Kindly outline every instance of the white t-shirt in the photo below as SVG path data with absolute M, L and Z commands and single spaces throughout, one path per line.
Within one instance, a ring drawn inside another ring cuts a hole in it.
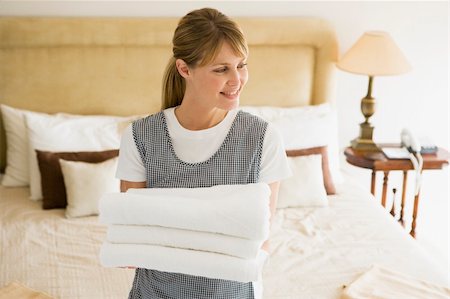
M 237 114 L 237 109 L 228 112 L 226 116 L 220 123 L 213 127 L 203 130 L 191 131 L 181 126 L 174 113 L 175 107 L 164 110 L 167 126 L 174 150 L 180 160 L 190 163 L 196 163 L 206 161 L 219 149 L 228 133 Z M 263 145 L 263 150 L 261 159 L 260 178 L 260 182 L 271 183 L 281 180 L 290 176 L 291 172 L 287 160 L 280 133 L 273 127 L 269 124 L 266 130 Z M 139 153 L 133 138 L 132 129 L 131 124 L 125 130 L 121 140 L 118 165 L 116 175 L 118 179 L 134 182 L 141 182 L 146 181 L 146 170 Z

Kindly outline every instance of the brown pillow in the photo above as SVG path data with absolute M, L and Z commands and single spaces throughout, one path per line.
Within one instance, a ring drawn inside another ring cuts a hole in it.
M 70 161 L 79 161 L 91 163 L 97 163 L 105 161 L 117 156 L 118 156 L 119 150 L 115 149 L 111 150 L 92 152 L 49 152 L 36 150 L 40 173 L 41 175 L 41 182 L 43 198 L 43 209 L 65 208 L 67 205 L 66 193 L 62 171 L 60 166 L 59 159 L 62 159 Z
M 288 157 L 304 156 L 309 155 L 320 154 L 322 157 L 322 169 L 324 182 L 324 186 L 328 195 L 336 194 L 336 189 L 333 182 L 329 167 L 327 148 L 325 145 L 320 147 L 316 147 L 304 149 L 291 150 L 287 150 L 286 153 Z

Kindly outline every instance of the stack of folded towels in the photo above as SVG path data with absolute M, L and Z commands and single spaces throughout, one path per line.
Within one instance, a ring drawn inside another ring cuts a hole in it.
M 214 278 L 243 282 L 258 281 L 261 277 L 262 259 L 257 258 L 261 245 L 269 237 L 270 199 L 270 189 L 267 184 L 256 183 L 243 185 L 221 185 L 204 188 L 167 188 L 130 189 L 125 193 L 115 193 L 105 194 L 99 202 L 100 222 L 108 225 L 107 240 L 103 243 L 100 253 L 100 261 L 104 267 L 124 267 L 128 266 Z

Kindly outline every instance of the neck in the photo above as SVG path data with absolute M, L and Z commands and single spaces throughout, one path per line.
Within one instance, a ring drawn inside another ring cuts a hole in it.
M 192 105 L 182 104 L 186 102 L 183 101 L 181 105 L 175 109 L 175 115 L 177 119 L 181 126 L 189 130 L 202 130 L 210 128 L 215 126 L 221 122 L 225 117 L 227 115 L 227 111 L 216 108 L 195 107 Z

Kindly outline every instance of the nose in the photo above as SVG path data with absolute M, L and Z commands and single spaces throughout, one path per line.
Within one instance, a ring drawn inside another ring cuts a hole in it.
M 234 70 L 229 73 L 230 75 L 227 82 L 228 85 L 234 87 L 234 86 L 238 86 L 240 83 L 240 74 L 238 70 Z

